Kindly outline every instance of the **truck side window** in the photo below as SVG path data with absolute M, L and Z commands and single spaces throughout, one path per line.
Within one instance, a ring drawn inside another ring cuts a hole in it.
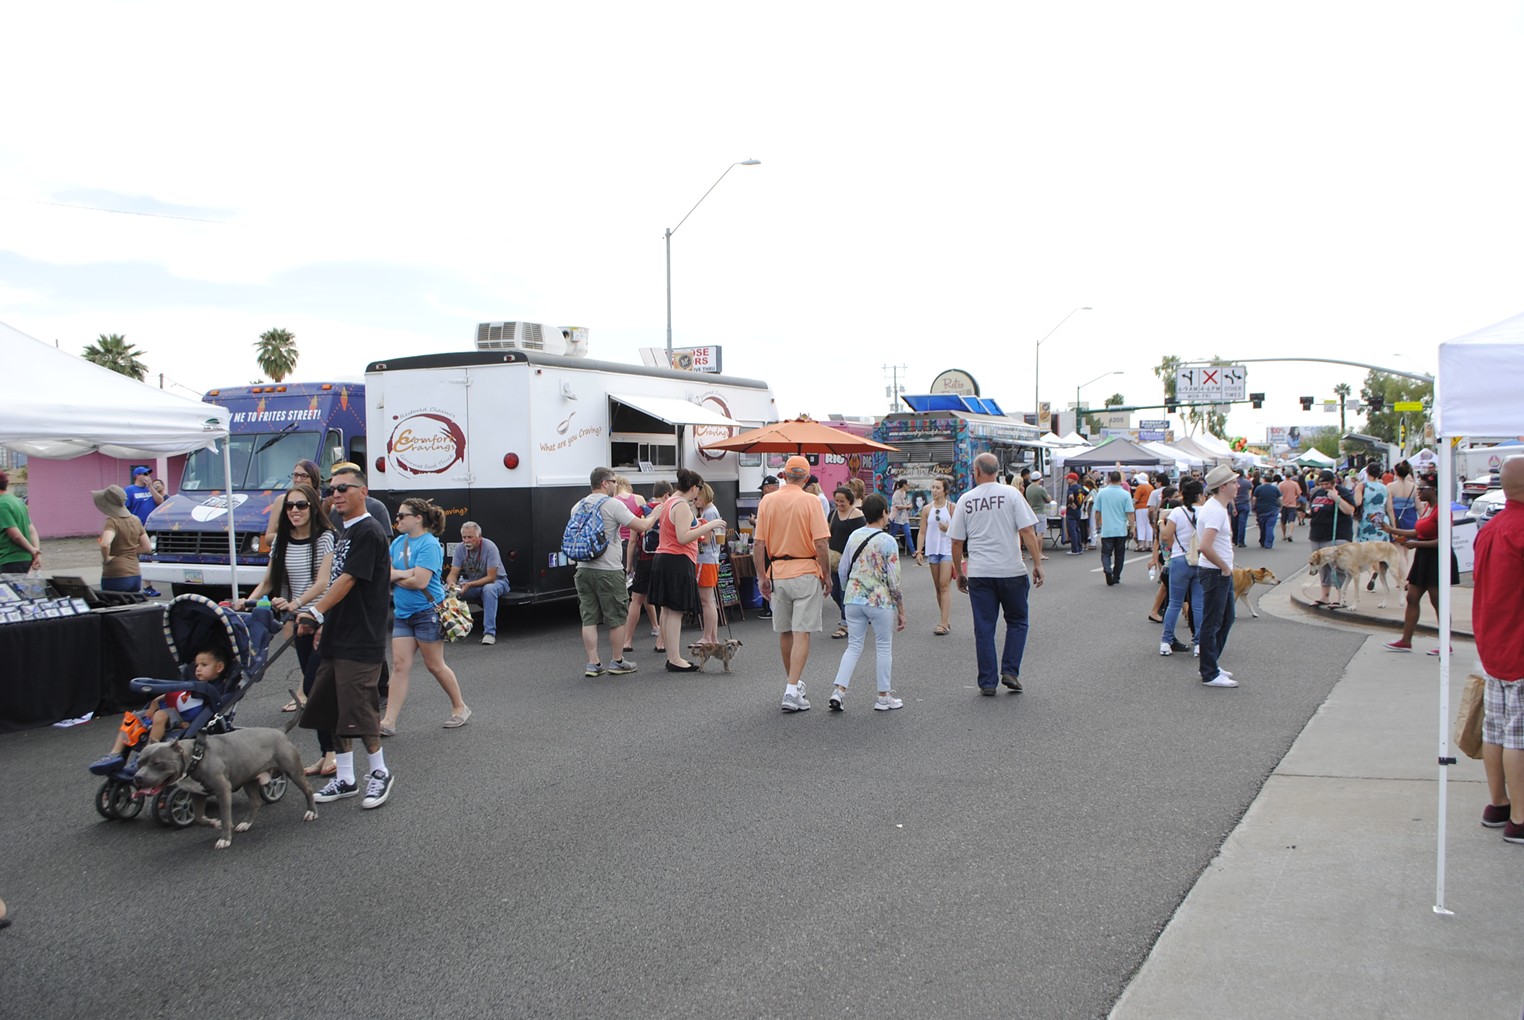
M 366 461 L 367 449 L 367 441 L 364 433 L 351 438 L 349 459 L 369 472 L 370 468 Z
M 324 436 L 320 452 L 321 459 L 320 464 L 321 474 L 324 479 L 331 477 L 333 464 L 344 460 L 342 433 L 336 429 L 328 429 Z

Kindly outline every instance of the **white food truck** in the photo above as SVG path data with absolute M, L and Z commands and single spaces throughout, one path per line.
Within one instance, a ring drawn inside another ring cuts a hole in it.
M 778 419 L 772 390 L 760 381 L 587 359 L 585 330 L 554 330 L 527 323 L 490 323 L 479 328 L 478 350 L 388 359 L 368 365 L 365 379 L 371 491 L 392 509 L 412 495 L 427 496 L 446 511 L 444 543 L 453 550 L 462 521 L 476 521 L 502 554 L 513 602 L 535 602 L 574 597 L 573 564 L 561 552 L 561 539 L 573 504 L 589 491 L 590 471 L 606 465 L 627 476 L 638 495 L 648 496 L 656 480 L 674 481 L 679 466 L 695 470 L 714 488 L 719 512 L 734 525 L 737 495 L 760 490 L 761 459 L 702 451 L 701 446 Z

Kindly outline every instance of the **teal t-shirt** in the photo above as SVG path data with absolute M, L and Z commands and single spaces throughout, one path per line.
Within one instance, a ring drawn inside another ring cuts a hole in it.
M 0 563 L 10 563 L 24 560 L 30 563 L 32 557 L 23 547 L 12 540 L 4 529 L 11 527 L 16 527 L 23 537 L 29 539 L 30 529 L 30 520 L 26 505 L 17 497 L 8 492 L 0 495 Z
M 1120 485 L 1107 485 L 1100 490 L 1096 497 L 1096 509 L 1101 513 L 1101 538 L 1125 537 L 1128 532 L 1128 521 L 1132 517 L 1134 508 L 1131 496 Z
M 430 608 L 430 595 L 436 603 L 444 597 L 441 571 L 443 564 L 443 549 L 437 538 L 432 534 L 426 532 L 414 539 L 401 534 L 392 541 L 390 549 L 392 566 L 397 569 L 427 568 L 432 572 L 426 592 L 394 584 L 392 588 L 395 617 L 403 619 Z

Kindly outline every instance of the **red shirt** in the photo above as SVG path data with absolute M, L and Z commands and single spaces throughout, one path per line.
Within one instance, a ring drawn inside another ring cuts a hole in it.
M 1479 533 L 1474 544 L 1473 593 L 1473 625 L 1479 656 L 1486 673 L 1502 681 L 1513 681 L 1524 678 L 1524 503 L 1511 500 Z

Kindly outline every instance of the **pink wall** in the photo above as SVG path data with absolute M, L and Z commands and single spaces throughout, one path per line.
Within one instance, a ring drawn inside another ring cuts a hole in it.
M 90 454 L 69 460 L 49 460 L 33 457 L 27 459 L 27 495 L 30 516 L 42 539 L 98 534 L 103 518 L 91 500 L 90 492 L 115 483 L 125 488 L 133 483 L 129 473 L 135 464 L 149 464 L 156 476 L 164 478 L 169 494 L 175 492 L 183 467 L 184 457 L 117 460 L 100 454 Z

